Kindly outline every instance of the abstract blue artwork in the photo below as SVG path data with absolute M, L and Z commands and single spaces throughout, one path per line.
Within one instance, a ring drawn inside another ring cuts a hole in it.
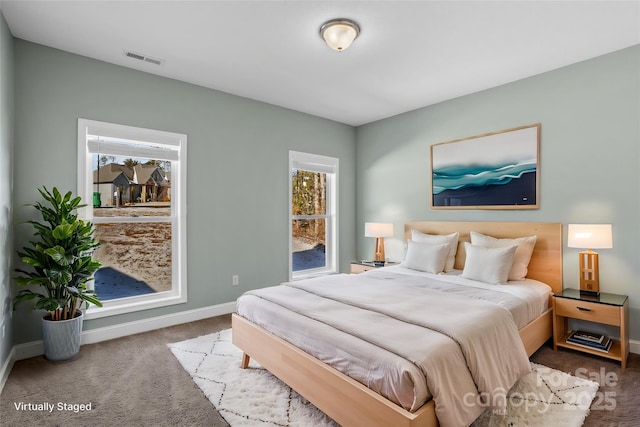
M 539 207 L 539 160 L 540 124 L 535 124 L 432 145 L 431 150 L 432 191 L 431 204 L 432 209 L 535 209 Z

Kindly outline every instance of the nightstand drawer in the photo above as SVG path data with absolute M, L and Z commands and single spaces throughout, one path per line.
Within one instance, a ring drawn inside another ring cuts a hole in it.
M 365 272 L 371 270 L 375 269 L 378 267 L 365 265 L 360 264 L 352 263 L 350 269 L 350 273 L 353 274 L 357 274 Z
M 563 298 L 555 298 L 555 315 L 590 321 L 612 325 L 620 326 L 620 318 L 621 314 L 620 307 L 616 306 L 589 302 Z

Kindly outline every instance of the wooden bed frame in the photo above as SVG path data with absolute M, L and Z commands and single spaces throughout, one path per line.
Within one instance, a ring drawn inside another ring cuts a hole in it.
M 237 314 L 232 314 L 232 342 L 243 351 L 242 367 L 246 368 L 251 357 L 342 426 L 361 426 L 432 427 L 438 426 L 434 403 L 431 399 L 414 413 L 408 411 L 333 368 Z M 469 232 L 473 231 L 499 238 L 512 238 L 536 235 L 537 240 L 530 263 L 527 277 L 547 283 L 556 293 L 562 289 L 562 225 L 557 223 L 493 222 L 410 222 L 405 225 L 405 235 L 408 239 L 412 228 L 430 234 L 449 234 L 456 231 L 460 232 L 458 252 L 456 258 L 455 268 L 462 269 L 465 257 L 463 241 L 469 241 Z M 519 331 L 527 353 L 531 355 L 552 336 L 552 303 L 547 311 Z

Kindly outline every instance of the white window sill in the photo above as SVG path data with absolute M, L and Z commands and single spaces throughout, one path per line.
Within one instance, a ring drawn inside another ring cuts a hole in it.
M 150 296 L 132 297 L 103 302 L 103 307 L 98 307 L 93 305 L 85 311 L 85 319 L 89 320 L 145 310 L 178 304 L 186 303 L 188 299 L 179 295 L 174 295 L 167 292 L 165 297 L 158 294 Z

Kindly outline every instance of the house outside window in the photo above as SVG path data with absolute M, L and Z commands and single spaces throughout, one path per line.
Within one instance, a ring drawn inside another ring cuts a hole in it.
M 87 310 L 87 318 L 95 318 L 186 302 L 186 135 L 82 119 L 78 119 L 79 194 L 87 205 L 78 212 L 82 217 L 93 222 L 96 228 L 95 237 L 101 244 L 94 255 L 103 265 L 95 274 L 92 285 L 103 304 L 102 308 L 92 307 Z
M 293 151 L 289 151 L 289 166 L 290 176 L 289 195 L 290 217 L 289 225 L 290 247 L 290 279 L 296 279 L 321 274 L 334 273 L 338 271 L 337 228 L 338 219 L 337 206 L 338 159 L 330 157 Z

